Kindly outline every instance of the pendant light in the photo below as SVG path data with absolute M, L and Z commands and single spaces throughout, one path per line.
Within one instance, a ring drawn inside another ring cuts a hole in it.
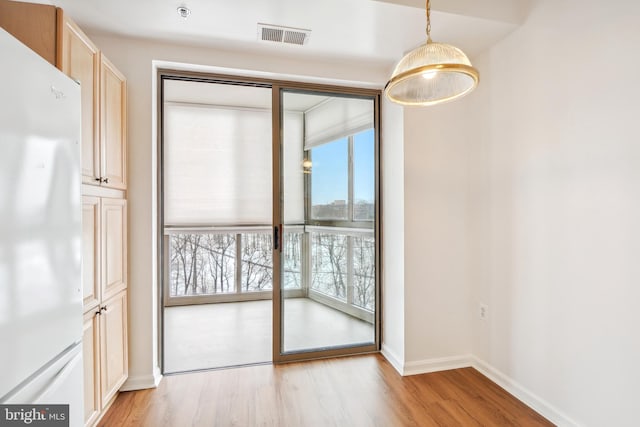
M 453 100 L 463 96 L 472 91 L 477 85 L 479 81 L 479 73 L 471 64 L 468 58 L 460 49 L 448 44 L 433 42 L 430 36 L 431 29 L 430 14 L 430 0 L 426 0 L 426 13 L 427 25 L 426 30 L 427 42 L 406 54 L 397 65 L 389 81 L 385 87 L 385 95 L 393 102 L 404 105 L 417 106 L 428 106 Z

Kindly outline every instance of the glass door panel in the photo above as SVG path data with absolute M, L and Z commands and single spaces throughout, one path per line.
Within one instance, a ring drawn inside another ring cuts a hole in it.
M 308 357 L 377 350 L 377 326 L 376 211 L 377 143 L 375 125 L 375 98 L 305 91 L 281 90 L 281 164 L 282 238 L 280 280 L 280 355 L 301 355 Z
M 176 75 L 162 75 L 161 180 L 161 203 L 163 306 L 162 314 L 163 332 L 163 372 L 170 373 L 269 362 L 272 358 L 272 303 L 273 273 L 272 198 L 273 194 L 272 129 L 272 87 L 251 85 L 212 78 L 194 78 Z

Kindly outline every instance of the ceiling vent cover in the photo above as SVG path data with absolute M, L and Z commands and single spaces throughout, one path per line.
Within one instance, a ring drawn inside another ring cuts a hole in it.
M 268 24 L 258 23 L 258 39 L 262 41 L 266 41 L 299 45 L 303 45 L 307 43 L 310 36 L 311 30 L 279 26 Z

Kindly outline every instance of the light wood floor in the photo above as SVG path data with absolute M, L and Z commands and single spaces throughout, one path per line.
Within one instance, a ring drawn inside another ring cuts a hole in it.
M 549 422 L 473 369 L 469 368 L 405 377 L 401 377 L 382 356 L 376 354 L 279 365 L 265 365 L 169 376 L 164 378 L 157 389 L 121 393 L 99 425 L 105 427 L 134 426 L 164 427 L 201 426 L 220 426 L 329 427 L 382 426 L 386 427 L 475 426 L 553 426 Z
M 169 307 L 165 308 L 164 323 L 165 327 L 164 370 L 170 373 L 267 362 L 272 361 L 272 300 L 242 302 Z M 284 334 L 283 338 L 286 351 L 301 350 L 374 342 L 374 329 L 373 325 L 307 298 L 292 298 L 285 300 Z

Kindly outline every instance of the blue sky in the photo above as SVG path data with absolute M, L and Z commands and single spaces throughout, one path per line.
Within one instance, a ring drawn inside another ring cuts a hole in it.
M 338 200 L 347 200 L 348 196 L 348 139 L 344 138 L 332 143 L 324 144 L 312 150 L 312 204 L 326 204 Z M 354 136 L 354 197 L 356 201 L 362 200 L 373 202 L 375 189 L 374 166 L 374 130 L 370 129 Z

